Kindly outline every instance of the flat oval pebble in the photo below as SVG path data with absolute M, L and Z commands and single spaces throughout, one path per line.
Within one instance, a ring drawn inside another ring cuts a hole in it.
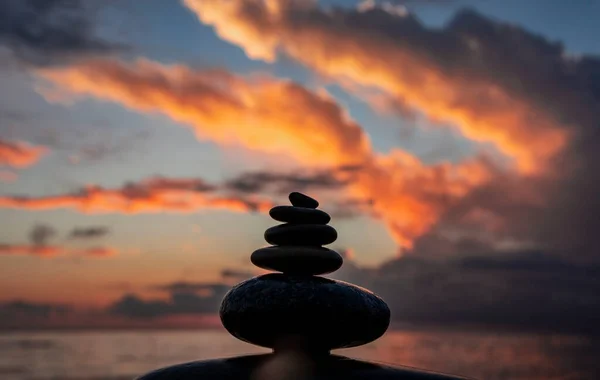
M 244 341 L 261 346 L 273 348 L 281 337 L 297 335 L 302 336 L 311 348 L 327 350 L 357 346 L 371 342 L 385 333 L 390 321 L 390 310 L 384 301 L 373 293 L 359 287 L 343 282 L 315 276 L 294 276 L 276 273 L 272 273 L 253 278 L 239 284 L 229 291 L 221 304 L 220 315 L 224 327 L 234 336 Z
M 270 216 L 277 221 L 299 224 L 327 224 L 331 219 L 330 215 L 323 211 L 310 208 L 290 206 L 275 206 L 269 212 Z
M 310 208 L 315 209 L 319 206 L 319 202 L 316 200 L 304 194 L 297 192 L 293 192 L 289 194 L 289 199 L 293 206 Z
M 281 245 L 318 246 L 330 244 L 334 242 L 337 238 L 337 231 L 332 227 L 328 225 L 306 224 L 281 224 L 267 229 L 264 235 L 266 241 L 271 244 L 276 245 Z
M 319 247 L 285 246 L 276 246 L 258 249 L 252 253 L 251 258 L 252 263 L 260 268 L 282 272 L 287 274 L 308 275 L 318 275 L 330 273 L 335 271 L 341 267 L 343 263 L 343 259 L 340 254 L 330 249 Z

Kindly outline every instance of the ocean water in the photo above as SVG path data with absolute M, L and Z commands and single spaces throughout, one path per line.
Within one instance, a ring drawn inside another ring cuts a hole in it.
M 253 353 L 269 352 L 234 339 L 223 330 L 193 330 L 187 331 L 19 332 L 0 333 L 0 380 L 110 380 L 131 379 L 150 370 L 165 366 L 194 360 Z M 389 331 L 382 339 L 362 347 L 336 351 L 335 353 L 368 360 L 427 369 L 485 379 L 550 380 L 554 379 L 585 380 L 600 379 L 600 351 L 593 338 L 584 336 L 428 331 Z

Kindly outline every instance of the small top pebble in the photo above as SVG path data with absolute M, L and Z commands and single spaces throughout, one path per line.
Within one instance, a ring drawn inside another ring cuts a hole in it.
M 293 206 L 300 207 L 315 209 L 319 206 L 319 202 L 316 200 L 306 195 L 299 192 L 293 192 L 289 194 L 289 199 Z

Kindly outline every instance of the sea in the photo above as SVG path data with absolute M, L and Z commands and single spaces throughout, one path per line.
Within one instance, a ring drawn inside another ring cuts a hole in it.
M 157 368 L 190 361 L 265 352 L 269 351 L 237 340 L 223 330 L 148 330 L 144 331 L 97 331 L 9 332 L 0 333 L 0 380 L 117 380 L 130 379 Z M 399 330 L 387 332 L 385 336 L 370 344 L 357 348 L 338 350 L 333 353 L 382 363 L 420 368 L 481 379 L 550 380 L 554 379 L 583 380 L 600 379 L 600 349 L 592 337 L 569 335 L 448 331 Z

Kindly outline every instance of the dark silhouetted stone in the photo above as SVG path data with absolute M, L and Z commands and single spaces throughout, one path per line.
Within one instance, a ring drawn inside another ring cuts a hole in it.
M 287 274 L 310 275 L 319 275 L 334 272 L 342 266 L 343 260 L 339 253 L 329 249 L 320 247 L 286 246 L 276 246 L 257 249 L 251 256 L 251 260 L 253 264 L 263 269 L 279 271 Z
M 276 245 L 320 246 L 333 243 L 337 238 L 337 231 L 332 227 L 328 225 L 318 225 L 314 224 L 310 225 L 283 224 L 267 229 L 264 235 L 266 241 L 271 244 Z
M 271 209 L 269 213 L 272 218 L 278 221 L 296 224 L 327 224 L 331 219 L 330 215 L 325 212 L 320 210 L 302 207 L 288 206 L 276 206 Z
M 319 206 L 319 202 L 316 200 L 304 194 L 297 192 L 293 192 L 289 194 L 289 199 L 293 206 L 300 207 L 310 208 L 315 209 Z
M 293 276 L 275 273 L 253 278 L 238 284 L 227 293 L 221 305 L 220 316 L 224 327 L 234 336 L 244 341 L 260 346 L 273 348 L 282 337 L 297 335 L 306 339 L 306 345 L 318 350 L 326 350 L 356 346 L 368 343 L 380 337 L 387 329 L 390 319 L 390 310 L 383 300 L 369 291 L 347 283 L 314 276 Z
M 296 375 L 295 368 L 286 362 L 289 356 L 283 357 L 279 354 L 260 354 L 213 360 L 190 362 L 156 370 L 137 379 L 142 380 L 246 380 L 250 379 L 255 380 L 302 379 Z M 444 380 L 466 380 L 466 378 L 440 374 L 432 372 L 421 371 L 413 368 L 399 367 L 393 367 L 377 363 L 367 362 L 336 355 L 329 355 L 324 357 L 313 358 L 309 364 L 311 375 L 302 380 Z M 279 377 L 264 370 L 278 362 L 283 365 L 277 366 L 280 368 Z M 298 363 L 306 367 L 305 357 L 301 357 Z

